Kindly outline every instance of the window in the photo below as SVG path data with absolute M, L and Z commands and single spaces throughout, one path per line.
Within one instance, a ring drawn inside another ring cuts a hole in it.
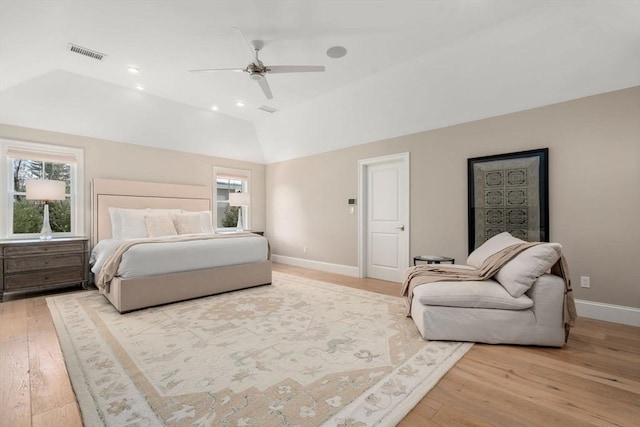
M 0 234 L 10 238 L 29 238 L 39 236 L 42 225 L 44 205 L 42 201 L 26 200 L 26 181 L 32 179 L 47 179 L 65 182 L 65 200 L 49 202 L 51 226 L 54 236 L 67 236 L 80 235 L 84 233 L 82 174 L 83 151 L 79 149 L 7 140 L 0 140 L 0 149 L 3 155 L 1 193 L 3 200 L 7 200 L 7 208 L 0 215 L 3 226 Z
M 250 170 L 233 169 L 214 167 L 215 191 L 215 205 L 214 209 L 215 221 L 214 219 L 216 231 L 234 230 L 236 229 L 238 217 L 238 210 L 242 208 L 243 228 L 247 230 L 251 229 L 251 225 L 250 206 L 236 207 L 229 205 L 229 193 L 236 192 L 249 193 L 250 179 Z

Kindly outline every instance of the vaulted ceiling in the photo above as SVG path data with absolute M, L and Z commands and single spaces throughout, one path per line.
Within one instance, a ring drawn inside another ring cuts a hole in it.
M 224 157 L 268 163 L 513 112 L 640 84 L 640 0 L 518 1 L 490 0 L 371 1 L 363 0 L 325 1 L 255 1 L 41 0 L 0 0 L 0 122 L 9 124 Z M 259 58 L 267 65 L 324 65 L 326 72 L 266 75 L 274 98 L 269 100 L 245 72 L 189 73 L 190 68 L 244 68 L 251 60 L 249 44 L 253 39 L 265 42 Z M 69 50 L 73 44 L 105 55 L 101 61 Z M 327 49 L 340 45 L 348 51 L 343 58 L 329 58 Z M 278 110 L 273 114 L 260 109 L 262 105 Z M 141 72 L 132 75 L 127 68 L 136 67 Z

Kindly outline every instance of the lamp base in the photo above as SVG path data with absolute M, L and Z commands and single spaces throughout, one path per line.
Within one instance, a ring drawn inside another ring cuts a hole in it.
M 43 223 L 42 228 L 40 234 L 40 240 L 50 240 L 53 238 L 52 231 L 49 220 L 49 204 L 45 201 L 44 208 L 44 212 Z
M 242 206 L 239 206 L 238 209 L 238 215 L 237 226 L 236 231 L 240 232 L 244 231 L 243 228 L 242 208 Z

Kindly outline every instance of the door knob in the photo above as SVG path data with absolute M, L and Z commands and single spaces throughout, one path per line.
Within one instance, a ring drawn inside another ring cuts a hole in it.
M 396 227 L 396 229 L 403 231 L 404 231 L 405 227 L 404 225 L 399 226 L 401 227 Z

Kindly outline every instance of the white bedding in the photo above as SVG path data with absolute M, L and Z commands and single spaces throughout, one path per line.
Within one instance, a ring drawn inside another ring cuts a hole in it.
M 224 266 L 258 262 L 268 260 L 268 247 L 267 238 L 251 236 L 226 239 L 211 239 L 180 242 L 174 242 L 141 244 L 131 247 L 123 256 L 116 276 L 124 278 L 131 278 L 166 274 Z M 99 242 L 93 250 L 91 255 L 92 273 L 97 274 L 104 263 L 124 240 L 106 239 Z

